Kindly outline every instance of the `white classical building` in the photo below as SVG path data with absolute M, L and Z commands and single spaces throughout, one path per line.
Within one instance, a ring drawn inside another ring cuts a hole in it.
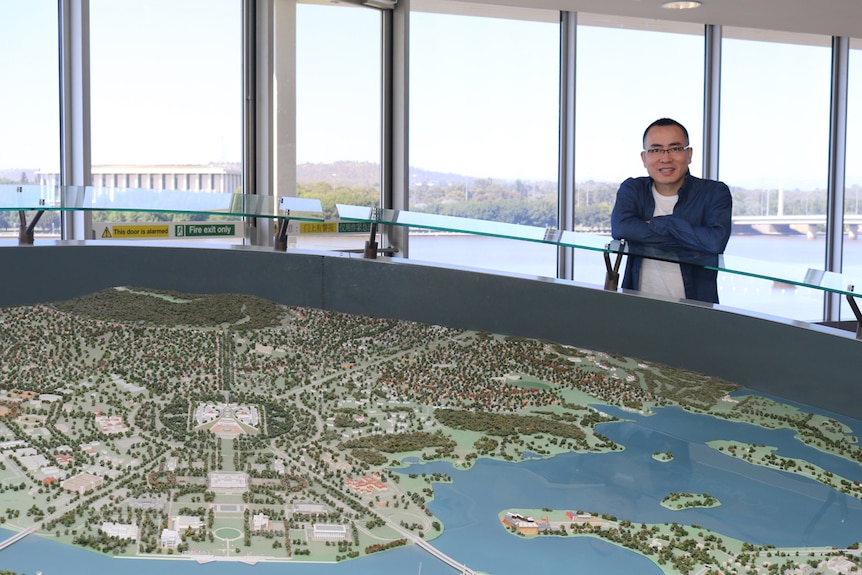
M 163 190 L 209 191 L 233 193 L 241 190 L 242 174 L 239 165 L 227 164 L 211 164 L 207 165 L 92 165 L 92 185 L 96 187 L 136 188 Z M 37 174 L 40 185 L 60 185 L 59 171 L 45 170 Z
M 252 519 L 254 531 L 259 531 L 268 530 L 270 527 L 270 520 L 268 516 L 262 513 L 260 514 L 255 514 Z
M 225 472 L 210 472 L 208 475 L 208 485 L 210 490 L 225 493 L 243 493 L 247 491 L 249 487 L 249 479 L 247 473 L 235 472 L 231 473 Z
M 294 502 L 292 513 L 297 514 L 324 514 L 328 512 L 328 507 L 324 504 L 309 502 Z
M 182 540 L 178 531 L 169 529 L 163 529 L 160 538 L 160 547 L 167 549 L 173 549 L 178 547 Z
M 327 524 L 314 524 L 313 528 L 312 539 L 316 541 L 345 541 L 347 537 L 347 529 L 345 525 Z
M 134 524 L 125 524 L 109 522 L 103 522 L 100 529 L 109 536 L 112 537 L 116 537 L 120 539 L 129 539 L 136 540 L 138 536 L 138 527 Z
M 181 533 L 189 529 L 197 529 L 203 526 L 204 522 L 197 516 L 179 515 L 174 517 L 172 523 L 173 529 Z

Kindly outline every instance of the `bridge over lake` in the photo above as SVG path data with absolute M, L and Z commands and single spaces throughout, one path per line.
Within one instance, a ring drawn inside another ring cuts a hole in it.
M 732 220 L 732 234 L 755 234 L 778 235 L 796 233 L 805 235 L 811 239 L 816 238 L 818 229 L 826 225 L 826 214 L 802 214 L 794 215 L 779 214 L 775 215 L 745 216 L 734 216 Z M 844 228 L 850 239 L 856 239 L 862 232 L 862 214 L 844 214 Z

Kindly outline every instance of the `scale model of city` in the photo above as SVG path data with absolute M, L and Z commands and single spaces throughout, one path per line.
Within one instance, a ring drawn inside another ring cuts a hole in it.
M 429 461 L 445 461 L 455 470 L 468 470 L 482 457 L 511 463 L 576 453 L 613 454 L 625 449 L 598 431 L 621 422 L 608 411 L 645 416 L 673 406 L 708 417 L 792 430 L 799 442 L 858 464 L 862 454 L 851 429 L 837 420 L 754 394 L 741 394 L 738 385 L 678 369 L 543 341 L 280 305 L 243 295 L 193 295 L 118 287 L 70 301 L 0 310 L 0 526 L 16 533 L 2 548 L 26 536 L 44 537 L 112 556 L 208 561 L 324 563 L 352 561 L 414 544 L 428 551 L 427 562 L 445 561 L 462 574 L 486 571 L 433 547 L 447 526 L 429 509 L 439 484 L 453 481 L 449 474 L 414 472 Z M 679 512 L 680 522 L 647 524 L 585 504 L 577 509 L 500 507 L 497 527 L 527 541 L 543 537 L 596 537 L 648 558 L 667 574 L 849 573 L 859 571 L 858 533 L 836 547 L 785 548 L 748 542 L 684 522 L 686 510 L 720 507 L 723 503 L 710 493 L 667 492 L 660 504 Z M 717 440 L 708 447 L 755 469 L 769 468 L 813 480 L 852 498 L 862 498 L 861 484 L 803 460 L 777 456 L 771 446 Z M 650 456 L 662 465 L 673 465 L 674 453 L 660 450 Z

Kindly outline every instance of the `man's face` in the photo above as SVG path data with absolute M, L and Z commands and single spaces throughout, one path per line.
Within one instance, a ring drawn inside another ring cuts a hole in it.
M 646 151 L 653 149 L 667 150 L 673 148 L 683 148 L 689 145 L 682 130 L 677 126 L 670 126 L 654 126 L 647 133 L 644 143 L 644 150 L 641 154 L 643 163 L 649 175 L 654 181 L 658 192 L 664 195 L 675 195 L 682 184 L 688 171 L 692 156 L 691 148 L 671 153 L 664 152 L 650 153 Z

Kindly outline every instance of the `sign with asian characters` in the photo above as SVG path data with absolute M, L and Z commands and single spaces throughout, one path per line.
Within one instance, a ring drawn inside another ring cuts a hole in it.
M 302 222 L 300 225 L 300 234 L 325 234 L 348 233 L 370 233 L 371 228 L 371 224 L 367 222 Z

